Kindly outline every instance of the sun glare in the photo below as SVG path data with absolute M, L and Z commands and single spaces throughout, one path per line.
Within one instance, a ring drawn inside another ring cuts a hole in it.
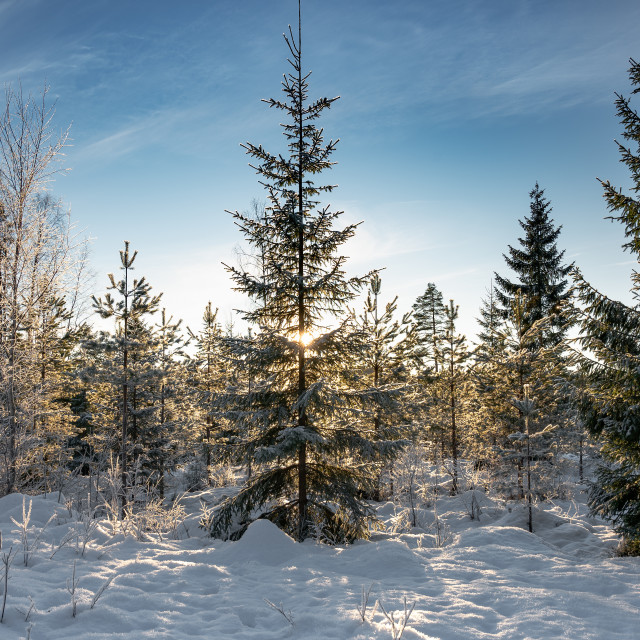
M 302 345 L 306 347 L 312 342 L 314 338 L 310 333 L 306 332 L 305 332 L 300 335 L 299 340 L 299 341 Z

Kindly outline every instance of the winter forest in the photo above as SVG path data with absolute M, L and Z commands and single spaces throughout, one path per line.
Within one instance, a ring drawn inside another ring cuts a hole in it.
M 279 112 L 283 145 L 270 151 L 256 141 L 243 144 L 250 163 L 264 194 L 248 211 L 230 210 L 244 250 L 226 266 L 230 284 L 247 299 L 236 323 L 224 323 L 213 292 L 203 294 L 201 325 L 184 327 L 178 309 L 165 308 L 161 282 L 147 282 L 132 242 L 113 248 L 113 271 L 97 277 L 102 294 L 89 295 L 90 254 L 56 192 L 69 130 L 60 132 L 46 88 L 39 96 L 23 92 L 18 82 L 6 89 L 0 127 L 0 638 L 441 638 L 640 638 L 640 310 L 597 290 L 565 255 L 562 233 L 543 185 L 532 179 L 528 209 L 518 218 L 522 233 L 504 248 L 504 260 L 476 313 L 479 334 L 465 337 L 459 329 L 457 302 L 425 274 L 424 291 L 408 309 L 385 286 L 385 266 L 352 276 L 343 245 L 360 231 L 331 206 L 338 132 L 325 132 L 323 119 L 338 97 L 317 97 L 304 53 L 305 30 L 314 28 L 297 16 L 281 44 L 284 78 L 264 107 Z M 620 126 L 618 150 L 633 183 L 630 192 L 603 179 L 604 213 L 623 228 L 626 250 L 635 262 L 640 254 L 640 121 L 636 96 L 640 89 L 640 62 L 629 60 L 629 86 L 613 87 Z M 640 291 L 640 275 L 631 271 L 632 294 Z

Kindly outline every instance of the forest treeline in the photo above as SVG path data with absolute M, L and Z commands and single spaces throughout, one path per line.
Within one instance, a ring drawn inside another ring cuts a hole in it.
M 453 494 L 477 483 L 510 499 L 533 501 L 562 494 L 567 460 L 576 462 L 582 479 L 584 457 L 599 461 L 590 499 L 593 509 L 611 520 L 632 546 L 640 537 L 640 376 L 640 317 L 637 307 L 619 303 L 592 288 L 563 256 L 561 230 L 551 216 L 551 204 L 537 182 L 530 192 L 530 210 L 519 217 L 523 236 L 505 250 L 505 269 L 494 275 L 478 312 L 480 331 L 474 343 L 458 333 L 458 305 L 426 278 L 423 294 L 401 315 L 378 270 L 348 278 L 341 246 L 357 232 L 357 225 L 341 225 L 340 213 L 323 204 L 334 187 L 317 181 L 331 168 L 336 141 L 326 141 L 317 121 L 337 98 L 309 99 L 309 75 L 303 71 L 301 31 L 286 35 L 290 67 L 283 81 L 283 98 L 266 101 L 281 113 L 288 152 L 272 154 L 259 145 L 244 145 L 266 190 L 265 203 L 245 212 L 231 212 L 249 248 L 241 264 L 227 266 L 236 288 L 247 293 L 246 332 L 222 326 L 213 300 L 203 305 L 202 324 L 191 331 L 163 307 L 162 298 L 134 267 L 138 252 L 125 241 L 102 295 L 87 299 L 87 248 L 74 234 L 66 210 L 49 192 L 67 136 L 55 136 L 46 91 L 37 99 L 8 90 L 0 127 L 0 494 L 65 491 L 75 477 L 88 478 L 88 506 L 106 502 L 117 517 L 124 517 L 147 500 L 164 498 L 168 474 L 182 472 L 190 490 L 224 482 L 233 469 L 244 469 L 243 485 L 202 520 L 215 536 L 237 537 L 254 518 L 267 517 L 299 540 L 322 533 L 328 540 L 365 538 L 376 525 L 374 504 L 392 492 L 394 459 L 408 447 L 447 470 Z M 636 198 L 602 182 L 611 217 L 624 225 L 628 252 L 640 256 L 640 206 Z M 621 157 L 640 191 L 640 118 L 627 97 L 617 96 L 616 104 L 623 127 Z M 631 59 L 630 76 L 635 93 L 640 91 L 640 65 Z M 96 329 L 87 309 L 107 322 L 111 329 Z M 633 292 L 640 286 L 639 275 L 632 273 Z

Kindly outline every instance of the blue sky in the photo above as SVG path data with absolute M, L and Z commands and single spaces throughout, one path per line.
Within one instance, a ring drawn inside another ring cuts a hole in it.
M 629 95 L 628 58 L 640 56 L 637 34 L 640 8 L 638 1 L 450 0 L 384 2 L 376 0 L 303 0 L 304 57 L 311 76 L 311 96 L 341 96 L 322 123 L 328 137 L 340 138 L 330 181 L 340 185 L 330 198 L 333 208 L 345 210 L 345 222 L 364 220 L 359 233 L 346 250 L 354 274 L 383 266 L 383 295 L 399 295 L 399 310 L 406 311 L 431 281 L 460 305 L 461 329 L 472 338 L 481 298 L 495 270 L 507 274 L 502 255 L 521 233 L 517 220 L 528 214 L 530 190 L 537 180 L 551 201 L 555 222 L 564 226 L 558 244 L 594 284 L 611 295 L 628 299 L 630 257 L 621 252 L 622 228 L 603 220 L 606 211 L 596 175 L 628 188 L 629 178 L 612 139 L 621 135 L 613 104 L 614 91 Z M 220 308 L 225 321 L 246 299 L 235 293 L 221 263 L 233 261 L 241 236 L 225 209 L 246 209 L 264 195 L 239 143 L 249 140 L 275 151 L 285 150 L 277 118 L 259 99 L 278 96 L 287 53 L 281 34 L 298 17 L 296 0 L 243 1 L 0 0 L 0 83 L 38 92 L 46 81 L 57 102 L 56 124 L 61 130 L 71 123 L 72 146 L 66 149 L 65 165 L 71 168 L 51 188 L 70 207 L 77 224 L 91 236 L 96 293 L 103 292 L 125 238 L 140 252 L 135 266 L 163 296 L 168 311 L 196 328 L 208 299 Z

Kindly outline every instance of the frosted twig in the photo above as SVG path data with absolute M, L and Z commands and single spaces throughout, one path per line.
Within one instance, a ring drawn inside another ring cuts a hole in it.
M 72 617 L 76 617 L 77 602 L 76 597 L 76 590 L 79 580 L 76 579 L 76 562 L 74 559 L 73 567 L 73 571 L 71 579 L 67 579 L 67 589 L 71 596 Z
M 12 548 L 11 546 L 8 553 L 3 553 L 0 561 L 4 567 L 4 589 L 3 598 L 2 609 L 0 613 L 0 623 L 2 623 L 4 618 L 8 588 L 8 584 L 9 568 L 15 555 L 18 552 L 12 552 Z
M 365 593 L 365 587 L 363 584 L 362 587 L 361 604 L 356 608 L 363 622 L 366 622 L 366 615 L 370 596 L 374 583 L 371 584 Z M 373 607 L 372 616 L 375 615 L 375 611 L 378 603 L 377 600 Z
M 27 623 L 32 612 L 32 611 L 36 610 L 37 613 L 37 611 L 35 606 L 35 602 L 31 596 L 29 595 L 28 597 L 30 602 L 30 606 L 27 610 L 17 607 L 16 608 L 17 611 L 23 615 L 24 615 L 25 621 Z
M 28 567 L 28 562 L 37 550 L 40 542 L 40 539 L 47 527 L 55 517 L 57 514 L 52 514 L 51 516 L 32 541 L 29 541 L 29 536 L 30 530 L 29 525 L 32 507 L 32 500 L 29 500 L 28 510 L 26 507 L 26 498 L 23 496 L 22 511 L 22 521 L 19 522 L 12 517 L 11 520 L 18 528 L 18 532 L 20 536 L 23 549 L 23 557 L 24 565 Z
M 392 639 L 397 640 L 401 639 L 407 624 L 415 607 L 415 601 L 409 609 L 407 606 L 407 601 L 405 596 L 404 601 L 404 612 L 402 617 L 397 622 L 395 619 L 395 615 L 392 613 L 388 613 L 381 602 L 379 603 L 382 612 L 391 625 Z
M 282 603 L 276 604 L 265 598 L 264 601 L 272 608 L 280 613 L 287 621 L 293 628 L 294 624 L 294 617 L 291 610 L 285 611 Z
M 82 547 L 81 548 L 80 554 L 84 557 L 87 545 L 92 541 L 92 537 L 98 526 L 98 520 L 95 519 L 88 514 L 84 514 L 76 529 L 77 537 L 76 544 Z
M 56 553 L 71 541 L 77 536 L 77 532 L 72 529 L 65 534 L 58 544 L 52 551 L 51 555 L 49 557 L 50 561 L 56 554 Z
M 93 609 L 95 605 L 101 596 L 111 583 L 116 576 L 115 572 L 104 582 L 96 592 L 93 597 L 91 602 L 90 609 Z

